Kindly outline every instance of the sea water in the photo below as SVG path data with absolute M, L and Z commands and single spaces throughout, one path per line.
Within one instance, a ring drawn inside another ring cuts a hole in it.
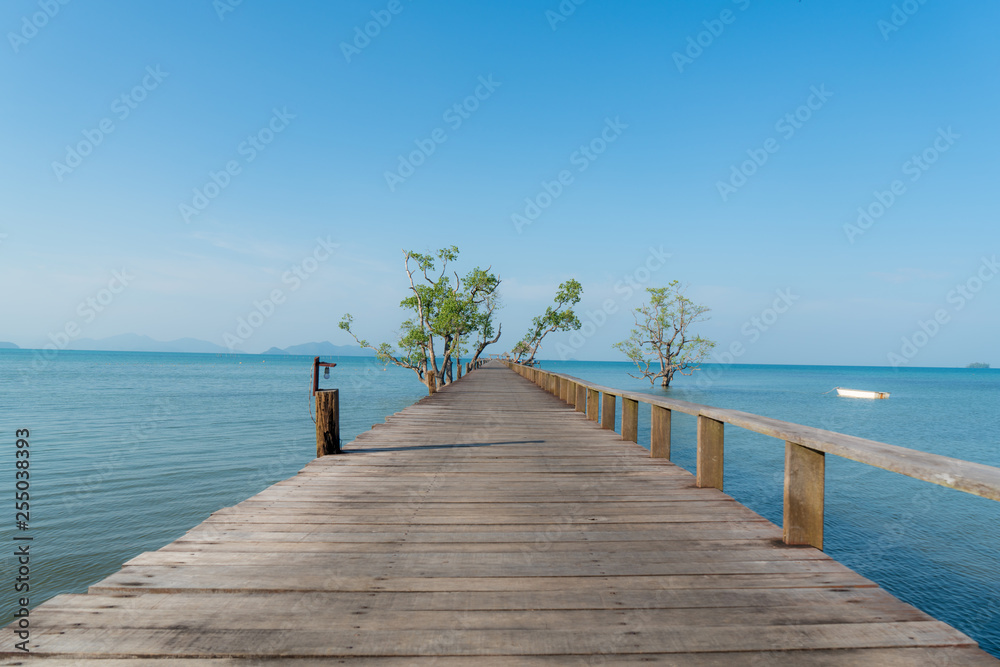
M 119 569 L 124 561 L 172 541 L 222 507 L 230 506 L 297 472 L 316 455 L 311 390 L 311 357 L 62 351 L 50 359 L 30 350 L 0 350 L 0 479 L 0 489 L 15 490 L 15 430 L 30 430 L 30 520 L 27 532 L 15 528 L 12 501 L 9 520 L 0 522 L 0 539 L 10 546 L 14 536 L 31 536 L 31 607 L 59 593 L 78 592 Z M 628 376 L 635 366 L 614 362 L 542 362 L 543 368 L 609 386 L 739 410 L 1000 467 L 1000 370 L 904 369 L 810 366 L 707 366 L 691 377 L 677 377 L 668 390 Z M 825 550 L 833 557 L 912 604 L 970 634 L 988 651 L 1000 656 L 1000 504 L 827 455 Z M 344 443 L 427 394 L 413 372 L 365 358 L 341 357 L 322 387 L 340 388 L 341 435 Z M 725 491 L 779 526 L 781 521 L 784 442 L 730 426 L 726 428 Z M 674 413 L 671 459 L 691 471 L 695 467 L 695 419 Z M 889 400 L 846 399 L 829 392 L 836 386 L 892 392 Z M 639 444 L 649 445 L 649 407 L 640 405 Z M 13 619 L 13 594 L 2 600 L 1 624 Z

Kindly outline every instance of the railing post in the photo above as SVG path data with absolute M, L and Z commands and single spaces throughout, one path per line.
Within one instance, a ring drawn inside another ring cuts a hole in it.
M 548 392 L 557 397 L 559 393 L 559 379 L 554 375 L 549 375 L 548 382 Z
M 575 410 L 578 412 L 586 412 L 587 396 L 587 389 L 583 384 L 575 383 Z
M 724 423 L 704 416 L 699 415 L 697 425 L 697 463 L 696 486 L 701 488 L 708 487 L 723 490 L 724 438 Z
M 823 543 L 825 454 L 790 441 L 786 441 L 786 449 L 784 483 L 783 540 L 787 545 L 810 545 L 822 551 Z
M 597 423 L 599 416 L 599 404 L 600 392 L 595 389 L 588 389 L 587 400 L 587 407 L 586 412 L 589 419 Z
M 650 456 L 653 458 L 663 458 L 669 460 L 671 452 L 671 410 L 655 405 L 651 405 L 651 425 Z
M 604 429 L 615 431 L 616 407 L 616 395 L 604 392 L 602 399 L 602 404 L 600 425 Z
M 622 440 L 634 442 L 638 443 L 638 401 L 622 396 L 622 423 L 621 428 Z
M 317 458 L 328 455 L 340 453 L 339 410 L 339 389 L 333 389 L 316 391 L 316 436 Z
M 563 401 L 568 403 L 569 401 L 571 387 L 571 383 L 568 379 L 564 378 L 560 378 L 560 397 Z

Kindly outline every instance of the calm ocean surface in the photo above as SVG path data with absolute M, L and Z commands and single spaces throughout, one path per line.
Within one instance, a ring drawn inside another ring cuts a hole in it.
M 0 349 L 0 430 L 3 434 L 0 488 L 14 490 L 14 430 L 31 430 L 31 606 L 63 592 L 85 592 L 87 586 L 118 570 L 124 560 L 169 543 L 217 509 L 235 504 L 301 469 L 316 454 L 310 392 L 311 357 L 89 352 L 64 352 L 45 362 L 32 351 Z M 628 376 L 631 364 L 606 362 L 542 362 L 542 367 L 607 385 L 758 414 L 1000 467 L 1000 370 L 777 366 L 708 366 L 696 376 L 679 378 L 667 392 Z M 827 460 L 825 547 L 830 555 L 914 605 L 970 634 L 987 650 L 1000 657 L 1000 504 L 830 456 Z M 342 438 L 346 442 L 427 393 L 413 373 L 360 358 L 342 358 L 322 386 L 341 389 Z M 784 443 L 730 426 L 726 430 L 726 492 L 780 526 Z M 690 471 L 694 467 L 695 419 L 675 413 L 673 424 L 673 460 Z M 893 396 L 884 402 L 839 398 L 827 392 L 836 386 L 889 391 Z M 649 444 L 649 406 L 640 406 L 640 443 Z M 2 600 L 1 624 L 13 619 L 12 592 Z M 4 589 L 12 585 L 12 557 L 3 557 Z M 0 531 L 8 546 L 16 532 L 10 515 Z

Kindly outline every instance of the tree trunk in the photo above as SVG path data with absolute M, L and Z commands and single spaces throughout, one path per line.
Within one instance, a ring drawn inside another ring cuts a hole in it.
M 502 328 L 502 323 L 498 327 L 496 336 L 491 341 L 483 340 L 478 343 L 477 348 L 467 368 L 467 372 L 471 369 L 472 365 L 478 360 L 480 356 L 487 346 L 497 343 L 500 339 Z
M 662 375 L 661 387 L 668 388 L 674 374 L 673 370 L 671 370 Z

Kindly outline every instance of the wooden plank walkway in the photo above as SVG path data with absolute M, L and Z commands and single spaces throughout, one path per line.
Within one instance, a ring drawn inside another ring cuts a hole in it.
M 1000 665 L 965 635 L 910 606 L 815 549 L 783 546 L 780 529 L 719 491 L 696 488 L 691 474 L 600 427 L 500 364 L 493 363 L 391 417 L 347 446 L 345 455 L 318 458 L 296 475 L 241 503 L 219 511 L 176 542 L 136 557 L 84 595 L 60 595 L 31 612 L 31 655 L 14 653 L 12 628 L 3 629 L 0 664 L 161 665 L 166 658 L 190 667 L 281 664 L 460 665 L 649 664 L 716 666 L 849 665 L 853 666 Z

